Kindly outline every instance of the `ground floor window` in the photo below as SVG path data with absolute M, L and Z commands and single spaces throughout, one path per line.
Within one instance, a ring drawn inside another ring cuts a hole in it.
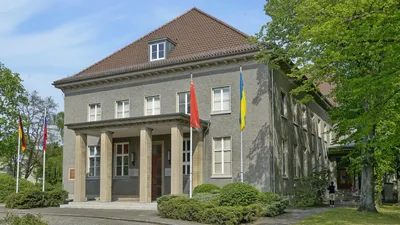
M 88 177 L 98 177 L 100 174 L 100 146 L 88 146 L 88 157 L 89 161 L 88 166 Z
M 188 139 L 183 141 L 183 174 L 185 175 L 189 175 L 190 173 L 190 140 Z
M 213 138 L 213 174 L 216 175 L 231 175 L 231 166 L 232 168 L 231 161 L 231 154 L 232 150 L 231 145 L 231 137 L 223 137 L 219 138 Z
M 115 176 L 128 176 L 129 170 L 129 149 L 129 144 L 127 143 L 117 143 L 115 147 Z

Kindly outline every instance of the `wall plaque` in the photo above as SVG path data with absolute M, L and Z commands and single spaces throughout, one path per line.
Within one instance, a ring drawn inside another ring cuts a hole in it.
M 69 168 L 69 180 L 74 180 L 75 178 L 75 168 Z

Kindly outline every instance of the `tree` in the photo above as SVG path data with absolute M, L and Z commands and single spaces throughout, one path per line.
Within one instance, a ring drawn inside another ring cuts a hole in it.
M 376 212 L 374 201 L 375 168 L 381 168 L 383 156 L 398 154 L 398 135 L 400 104 L 400 41 L 398 29 L 400 25 L 400 2 L 393 0 L 382 1 L 370 0 L 344 0 L 340 1 L 326 0 L 267 0 L 265 7 L 266 14 L 271 17 L 272 21 L 263 26 L 260 32 L 251 40 L 259 44 L 260 50 L 257 56 L 260 60 L 273 66 L 282 63 L 290 66 L 289 76 L 296 81 L 301 81 L 301 85 L 291 92 L 295 95 L 305 94 L 301 102 L 309 102 L 321 83 L 330 83 L 333 87 L 332 92 L 328 97 L 334 98 L 336 104 L 331 111 L 331 119 L 335 125 L 333 129 L 337 136 L 343 138 L 339 143 L 348 143 L 352 142 L 356 144 L 354 159 L 361 167 L 362 175 L 361 197 L 359 210 Z
M 21 106 L 21 112 L 25 115 L 26 119 L 25 124 L 24 124 L 27 137 L 27 149 L 23 152 L 24 158 L 23 162 L 21 166 L 24 170 L 24 177 L 27 179 L 30 175 L 36 166 L 40 164 L 43 159 L 42 156 L 43 156 L 42 151 L 38 151 L 38 147 L 42 146 L 43 138 L 43 130 L 44 114 L 47 109 L 47 115 L 52 118 L 56 110 L 57 105 L 51 97 L 43 98 L 35 91 L 31 93 L 25 93 L 26 98 L 28 98 L 28 103 Z
M 4 165 L 10 170 L 15 177 L 16 175 L 15 166 L 17 162 L 18 134 L 18 124 L 17 122 L 19 114 L 20 116 L 19 106 L 27 103 L 27 98 L 23 95 L 25 90 L 22 84 L 22 81 L 18 73 L 13 72 L 0 63 L 0 163 Z
M 62 152 L 63 148 L 56 143 L 52 144 L 49 144 L 46 153 L 46 162 L 45 167 L 46 165 L 45 176 L 45 182 L 50 184 L 52 185 L 56 185 L 61 186 L 62 182 L 62 174 L 63 170 L 62 165 Z M 43 161 L 39 163 L 38 162 L 37 168 L 34 173 L 36 178 L 42 178 L 43 170 Z
M 52 121 L 54 125 L 56 125 L 58 130 L 57 130 L 60 134 L 63 140 L 64 130 L 64 112 L 58 112 L 58 113 L 53 115 L 52 117 Z

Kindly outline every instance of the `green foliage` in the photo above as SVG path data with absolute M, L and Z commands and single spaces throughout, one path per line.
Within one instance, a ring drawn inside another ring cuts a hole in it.
M 218 204 L 219 200 L 219 196 L 220 196 L 219 194 L 205 193 L 196 193 L 198 194 L 193 194 L 193 198 L 196 199 L 197 199 L 202 202 L 210 202 L 208 201 L 217 202 Z
M 201 184 L 197 186 L 196 186 L 193 191 L 193 194 L 202 193 L 210 193 L 215 190 L 220 190 L 222 189 L 218 186 L 213 184 Z
M 61 204 L 68 198 L 68 193 L 64 190 L 55 190 L 47 192 L 43 192 L 40 190 L 35 189 L 31 190 L 25 190 L 18 193 L 13 193 L 9 195 L 6 199 L 5 203 L 6 203 L 5 207 L 7 208 L 24 209 L 59 206 Z
M 173 198 L 166 201 L 162 201 L 158 206 L 158 211 L 161 217 L 173 219 L 183 220 L 190 221 L 201 221 L 201 214 L 206 208 L 214 206 L 209 203 L 201 202 L 196 199 L 182 198 Z
M 185 196 L 183 195 L 164 195 L 156 199 L 158 205 L 160 205 L 162 202 L 172 200 L 170 199 L 179 198 L 185 198 Z
M 16 192 L 16 179 L 6 174 L 0 174 L 0 203 L 1 203 L 5 202 L 6 198 L 10 195 Z M 19 191 L 32 190 L 38 190 L 33 183 L 29 182 L 29 181 L 24 179 L 20 179 L 19 184 Z
M 328 169 L 323 169 L 320 171 L 313 171 L 309 176 L 300 178 L 296 185 L 295 195 L 292 204 L 297 207 L 308 207 L 323 204 L 323 198 L 329 184 L 330 172 Z
M 252 186 L 248 184 L 240 182 L 235 182 L 226 185 L 223 187 L 220 193 L 220 204 L 224 206 L 246 206 L 252 204 L 256 202 L 258 197 L 258 190 Z
M 17 215 L 11 213 L 7 213 L 6 217 L 5 218 L 0 220 L 0 224 L 7 225 L 48 225 L 48 223 L 42 220 L 42 216 L 40 214 L 36 215 L 28 214 L 21 216 L 21 217 Z
M 289 200 L 288 198 L 284 198 L 279 200 L 278 200 L 270 203 L 265 206 L 262 213 L 262 216 L 267 217 L 274 217 L 278 215 L 282 214 L 289 204 Z
M 45 189 L 48 184 L 59 186 L 63 185 L 62 184 L 62 163 L 63 159 L 62 157 L 63 151 L 63 147 L 56 144 L 51 144 L 47 146 L 46 157 L 46 170 L 45 178 L 46 184 Z M 34 173 L 35 177 L 42 178 L 43 170 L 43 166 L 42 162 L 38 163 L 36 171 Z
M 258 196 L 258 200 L 257 201 L 261 204 L 266 205 L 271 203 L 280 199 L 278 194 L 270 192 L 259 192 Z

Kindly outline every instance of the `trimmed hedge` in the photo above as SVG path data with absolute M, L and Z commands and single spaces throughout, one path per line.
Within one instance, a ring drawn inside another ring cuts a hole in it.
M 64 200 L 68 198 L 68 192 L 64 190 L 56 190 L 48 192 L 41 192 L 43 191 L 32 189 L 34 190 L 28 190 L 17 193 L 14 193 L 8 196 L 5 202 L 6 203 L 5 208 L 21 209 L 40 208 L 43 207 L 54 207 L 63 204 Z
M 158 210 L 161 217 L 180 220 L 190 221 L 194 221 L 202 223 L 215 224 L 221 224 L 234 225 L 242 223 L 246 223 L 254 221 L 258 219 L 262 212 L 262 208 L 260 204 L 255 204 L 247 206 L 219 206 L 211 202 L 202 202 L 197 199 L 179 198 L 172 198 L 163 202 L 158 206 Z
M 254 187 L 248 184 L 240 182 L 235 182 L 226 185 L 221 189 L 220 196 L 220 205 L 225 206 L 247 206 L 257 202 L 258 196 L 258 190 Z
M 275 201 L 278 201 L 280 198 L 278 194 L 271 192 L 260 192 L 258 195 L 258 199 L 257 201 L 261 204 L 266 205 L 271 203 Z
M 285 209 L 286 209 L 289 204 L 289 199 L 285 198 L 282 199 L 277 201 L 272 202 L 265 207 L 262 213 L 262 216 L 265 217 L 274 217 L 278 215 L 283 214 Z
M 42 220 L 42 216 L 39 214 L 35 216 L 36 215 L 28 214 L 24 215 L 20 217 L 17 215 L 11 213 L 7 213 L 6 217 L 5 218 L 0 220 L 0 224 L 17 225 L 48 225 L 48 223 Z
M 202 193 L 213 193 L 213 191 L 219 191 L 222 189 L 218 186 L 213 184 L 201 184 L 197 186 L 196 186 L 193 191 L 193 194 Z
M 7 196 L 8 196 L 16 192 L 16 179 L 6 174 L 0 174 L 0 203 L 4 203 L 6 200 Z M 32 183 L 25 179 L 20 179 L 19 182 L 19 191 L 32 190 L 40 190 Z

